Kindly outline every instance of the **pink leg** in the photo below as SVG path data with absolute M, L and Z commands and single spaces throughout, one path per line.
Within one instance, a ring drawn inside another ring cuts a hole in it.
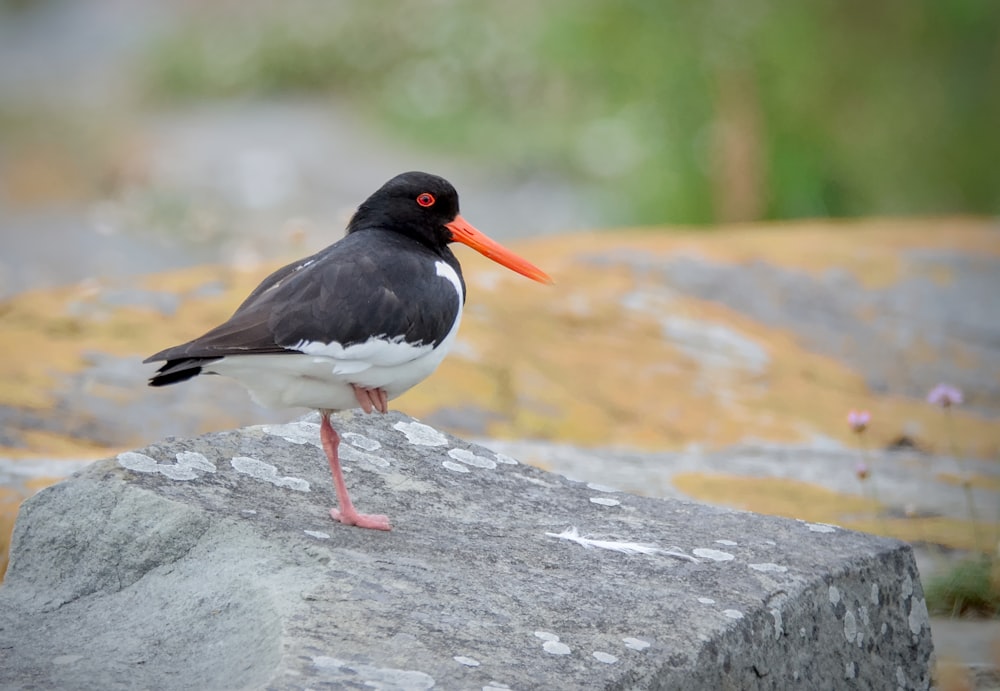
M 383 388 L 367 388 L 352 384 L 357 401 L 366 414 L 370 414 L 373 410 L 377 410 L 384 415 L 388 412 L 388 403 L 387 394 Z
M 321 419 L 321 441 L 329 461 L 338 502 L 340 509 L 332 508 L 329 513 L 333 519 L 347 525 L 352 525 L 360 527 L 387 531 L 391 529 L 388 518 L 384 515 L 366 514 L 358 513 L 351 502 L 342 473 L 339 460 L 338 450 L 340 439 L 329 420 L 330 411 L 320 411 Z

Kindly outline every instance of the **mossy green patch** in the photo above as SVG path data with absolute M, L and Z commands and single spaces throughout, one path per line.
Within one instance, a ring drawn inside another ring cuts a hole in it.
M 991 617 L 1000 616 L 1000 560 L 994 557 L 977 555 L 959 562 L 945 572 L 935 575 L 924 585 L 929 611 L 933 614 L 956 617 L 971 614 Z

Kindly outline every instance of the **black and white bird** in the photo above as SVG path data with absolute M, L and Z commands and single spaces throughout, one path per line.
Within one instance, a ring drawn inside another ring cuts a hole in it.
M 458 260 L 448 246 L 452 242 L 464 243 L 489 258 L 537 282 L 553 282 L 542 270 L 485 236 L 460 216 L 457 192 L 446 179 L 419 171 L 396 175 L 359 206 L 341 240 L 319 252 L 275 271 L 250 293 L 229 320 L 192 341 L 165 349 L 144 362 L 166 361 L 149 381 L 150 386 L 174 384 L 201 374 L 221 374 L 241 382 L 259 404 L 270 407 L 308 407 L 320 411 L 322 444 L 329 461 L 339 506 L 329 511 L 335 520 L 359 527 L 390 530 L 387 516 L 359 513 L 353 506 L 343 479 L 338 456 L 339 437 L 330 422 L 330 412 L 359 406 L 367 413 L 388 411 L 388 403 L 433 373 L 456 340 L 467 291 Z

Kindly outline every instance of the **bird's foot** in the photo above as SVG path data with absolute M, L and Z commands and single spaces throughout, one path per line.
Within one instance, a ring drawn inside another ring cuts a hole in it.
M 331 518 L 344 524 L 362 528 L 389 531 L 391 528 L 387 515 L 369 514 L 362 514 L 353 509 L 347 512 L 332 508 L 330 511 Z
M 388 399 L 386 391 L 381 388 L 366 388 L 352 383 L 352 387 L 357 401 L 366 414 L 370 414 L 374 409 L 385 415 L 388 411 Z

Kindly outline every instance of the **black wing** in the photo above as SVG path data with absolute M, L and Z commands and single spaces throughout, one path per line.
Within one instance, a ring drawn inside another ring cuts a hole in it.
M 263 295 L 280 287 L 288 277 L 313 264 L 316 260 L 316 254 L 280 268 L 268 276 L 240 305 L 229 320 L 198 338 L 183 344 L 165 349 L 145 359 L 144 363 L 167 360 L 166 362 L 149 381 L 150 386 L 163 386 L 186 380 L 201 373 L 203 365 L 235 352 L 284 352 L 283 348 L 277 346 L 266 328 L 267 316 L 259 309 L 253 309 L 253 305 Z
M 438 275 L 437 262 L 444 262 L 453 268 L 462 282 L 458 261 L 446 247 L 441 255 L 413 240 L 397 233 L 375 229 L 351 234 L 317 254 L 281 268 L 264 280 L 244 301 L 228 321 L 192 341 L 163 350 L 144 361 L 167 361 L 150 382 L 152 386 L 173 383 L 198 374 L 202 365 L 225 356 L 245 354 L 274 354 L 296 352 L 301 342 L 339 343 L 345 347 L 379 337 L 435 345 L 448 334 L 458 314 L 460 299 L 452 282 Z

